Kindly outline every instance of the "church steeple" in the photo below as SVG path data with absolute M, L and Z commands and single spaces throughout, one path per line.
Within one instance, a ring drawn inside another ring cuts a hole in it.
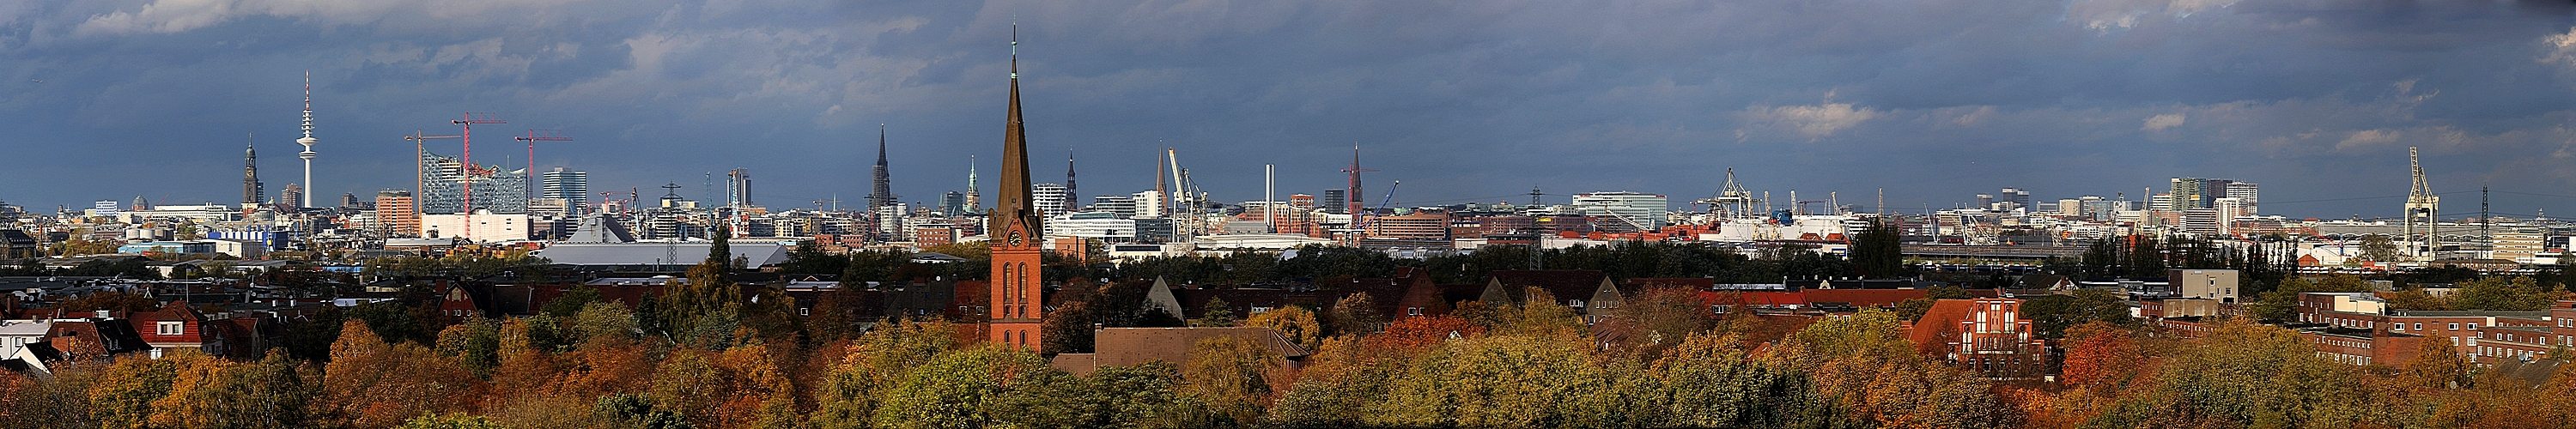
M 1042 264 L 1044 232 L 1042 221 L 1032 206 L 1029 159 L 1021 106 L 1016 63 L 1016 29 L 1014 25 L 1002 177 L 997 186 L 997 204 L 988 217 L 987 237 L 992 261 L 988 279 L 989 291 L 988 323 L 984 326 L 986 341 L 1033 351 L 1042 347 L 1039 331 L 1044 318 Z
M 887 150 L 885 125 L 881 124 L 880 130 L 879 153 L 874 167 L 873 180 L 873 189 L 868 201 L 871 213 L 884 207 L 893 205 L 895 199 L 890 190 L 890 177 Z

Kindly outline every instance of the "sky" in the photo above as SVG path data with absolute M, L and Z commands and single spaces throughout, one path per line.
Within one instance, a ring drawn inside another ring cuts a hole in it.
M 707 199 L 706 174 L 748 168 L 756 202 L 778 208 L 864 201 L 880 123 L 886 131 L 895 193 L 918 204 L 964 187 L 969 155 L 977 157 L 988 193 L 997 171 L 1014 22 L 1035 179 L 1060 181 L 1066 155 L 1077 159 L 1082 195 L 1150 190 L 1160 148 L 1171 147 L 1197 183 L 1223 201 L 1262 199 L 1262 165 L 1277 164 L 1279 196 L 1338 188 L 1357 144 L 1372 206 L 1388 194 L 1397 206 L 1526 200 L 1533 187 L 1560 204 L 1572 193 L 1624 190 L 1668 195 L 1677 210 L 1714 193 L 1730 167 L 1749 189 L 1870 208 L 1882 188 L 1889 211 L 1952 207 L 2005 186 L 2027 189 L 2039 200 L 2122 193 L 2130 200 L 2178 175 L 2260 182 L 2264 213 L 2312 217 L 2395 216 L 2409 187 L 2406 148 L 2416 145 L 2447 216 L 2475 212 L 2479 186 L 2490 186 L 2494 213 L 2524 217 L 2554 207 L 2576 217 L 2576 11 L 2565 1 L 2144 0 L 1282 1 L 380 0 L 78 0 L 0 2 L 0 200 L 38 210 L 140 196 L 160 204 L 238 202 L 242 146 L 255 143 L 271 193 L 294 181 L 303 78 L 310 71 L 317 125 L 316 202 L 411 185 L 408 133 L 453 134 L 463 112 L 490 112 L 510 122 L 477 127 L 477 163 L 525 165 L 527 147 L 505 136 L 550 128 L 576 140 L 537 147 L 537 167 L 590 171 L 594 192 L 681 184 L 683 194 Z M 449 139 L 430 143 L 433 152 L 458 152 Z

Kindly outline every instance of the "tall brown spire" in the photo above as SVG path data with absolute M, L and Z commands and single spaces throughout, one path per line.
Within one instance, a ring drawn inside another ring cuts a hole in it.
M 1045 238 L 1040 218 L 1033 209 L 1028 152 L 1022 117 L 1016 68 L 1016 29 L 1014 25 L 1012 61 L 1002 177 L 999 183 L 997 203 L 988 220 L 987 238 L 991 256 L 991 270 L 988 278 L 989 294 L 988 321 L 983 327 L 986 341 L 1035 352 L 1042 345 L 1040 328 L 1044 320 L 1042 267 Z
M 1034 236 L 1038 234 L 1040 222 L 1031 204 L 1030 171 L 1016 63 L 1016 25 L 1013 29 L 1007 118 L 1002 175 L 998 184 L 995 209 L 989 223 L 989 234 L 1006 234 L 1014 222 L 1025 228 L 1025 233 Z M 991 235 L 996 239 L 1003 239 L 1003 235 Z

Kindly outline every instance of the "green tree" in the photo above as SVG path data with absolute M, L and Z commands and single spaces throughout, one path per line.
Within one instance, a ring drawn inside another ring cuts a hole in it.
M 1865 278 L 1884 278 L 1900 276 L 1904 271 L 1899 232 L 1889 220 L 1881 218 L 1871 220 L 1870 225 L 1853 236 L 1850 243 L 1851 265 L 1856 274 Z
M 1611 387 L 1608 374 L 1571 343 L 1527 336 L 1507 335 L 1458 340 L 1439 347 L 1415 361 L 1404 374 L 1392 381 L 1386 401 L 1370 405 L 1364 423 L 1375 426 L 1440 427 L 1566 427 L 1592 424 L 1615 410 L 1590 409 L 1596 402 L 1573 400 Z
M 424 415 L 403 422 L 397 429 L 504 429 L 505 427 L 484 417 L 471 415 L 463 413 L 441 413 Z
M 1037 355 L 998 345 L 985 345 L 942 353 L 924 364 L 911 369 L 883 395 L 884 402 L 874 410 L 874 426 L 897 428 L 975 428 L 1005 425 L 1023 419 L 1062 421 L 1061 416 L 1036 416 L 1026 410 L 1012 410 L 999 407 L 999 403 L 1021 401 L 1016 396 L 1031 391 L 1054 391 L 1047 384 L 1075 380 L 1050 366 Z
M 1220 297 L 1213 297 L 1204 304 L 1200 313 L 1202 317 L 1190 321 L 1191 326 L 1213 327 L 1234 326 L 1238 323 L 1235 314 L 1230 305 Z
M 1656 361 L 1648 373 L 1663 386 L 1662 395 L 1652 398 L 1668 419 L 1656 425 L 1678 427 L 1816 427 L 1831 424 L 1833 404 L 1818 398 L 1804 373 L 1752 359 L 1735 339 L 1694 334 Z
M 2036 333 L 2040 338 L 2053 340 L 2063 338 L 2068 328 L 2090 322 L 2105 322 L 2117 325 L 2135 325 L 2135 319 L 2129 315 L 2130 308 L 2126 301 L 2126 297 L 2114 292 L 2094 289 L 2079 289 L 2068 295 L 2047 295 L 2026 300 L 2021 307 L 2022 313 L 2033 322 Z
M 591 304 L 602 300 L 602 296 L 596 288 L 586 285 L 580 285 L 566 290 L 541 308 L 541 313 L 554 316 L 567 318 L 572 317 L 578 313 L 585 307 Z
M 2390 236 L 2383 234 L 2371 234 L 2363 237 L 2360 243 L 2360 253 L 2357 258 L 2365 261 L 2380 262 L 2397 262 L 2406 259 L 2403 252 Z
M 848 346 L 848 355 L 827 369 L 812 396 L 818 407 L 812 418 L 813 425 L 823 427 L 867 427 L 891 392 L 907 377 L 911 369 L 925 365 L 941 354 L 957 346 L 954 334 L 956 328 L 945 323 L 889 322 L 861 336 Z
M 2518 277 L 2506 278 L 2498 276 L 2481 278 L 2467 283 L 2454 292 L 2449 301 L 2456 310 L 2533 311 L 2545 310 L 2553 300 L 2551 288 L 2542 288 L 2532 277 Z
M 488 377 L 500 360 L 500 323 L 491 319 L 478 319 L 451 325 L 439 333 L 434 345 L 438 354 L 455 359 L 479 377 Z
M 2323 281 L 2315 281 L 2302 277 L 2290 277 L 2285 279 L 2275 288 L 2262 294 L 2249 306 L 2252 314 L 2263 321 L 2285 321 L 2294 319 L 2296 315 L 2296 307 L 2301 294 L 2313 292 L 2366 292 L 2370 290 L 2368 284 L 2357 277 L 2346 275 L 2329 276 Z

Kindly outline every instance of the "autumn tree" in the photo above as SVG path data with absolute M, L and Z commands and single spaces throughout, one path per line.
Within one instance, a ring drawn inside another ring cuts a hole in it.
M 815 426 L 830 428 L 868 427 L 891 392 L 905 380 L 911 369 L 925 365 L 940 354 L 957 346 L 954 335 L 956 327 L 940 322 L 895 322 L 886 322 L 855 340 L 844 357 L 825 372 L 812 396 L 818 407 L 811 419 Z
M 1571 400 L 1581 396 L 1601 394 L 1611 382 L 1603 367 L 1594 364 L 1581 350 L 1566 342 L 1529 336 L 1504 335 L 1468 339 L 1443 345 L 1417 359 L 1391 383 L 1387 400 L 1370 406 L 1363 423 L 1376 426 L 1511 427 L 1561 427 L 1609 419 L 1616 410 L 1596 409 L 1597 402 Z
M 2223 323 L 2207 336 L 2178 347 L 2164 362 L 2151 388 L 2131 391 L 2111 411 L 2090 422 L 2087 426 L 2120 427 L 2308 427 L 2397 426 L 2386 415 L 2391 411 L 2362 380 L 2364 376 L 2357 368 L 2318 357 L 2314 348 L 2295 331 L 2237 320 Z
M 219 428 L 268 428 L 313 426 L 306 409 L 317 393 L 309 383 L 307 374 L 300 372 L 295 361 L 278 352 L 273 352 L 259 362 L 235 363 L 189 352 L 169 359 L 176 371 L 169 393 L 151 404 L 150 423 L 158 427 Z
M 477 383 L 471 370 L 417 343 L 388 344 L 356 321 L 344 325 L 338 341 L 332 345 L 331 361 L 325 366 L 323 382 L 324 414 L 335 421 L 358 427 L 388 427 L 425 413 L 466 410 L 476 396 Z
M 1256 314 L 1244 321 L 1243 326 L 1269 328 L 1278 332 L 1295 343 L 1303 347 L 1311 348 L 1317 345 L 1323 328 L 1313 312 L 1302 307 L 1292 305 Z
M 1702 305 L 1696 290 L 1683 287 L 1658 287 L 1641 291 L 1626 299 L 1611 311 L 1611 316 L 1596 327 L 1605 342 L 1609 342 L 1626 355 L 1646 359 L 1661 355 L 1663 351 L 1708 328 L 1715 320 L 1707 306 Z
M 1326 309 L 1322 319 L 1328 331 L 1337 334 L 1354 334 L 1369 333 L 1387 322 L 1387 316 L 1379 312 L 1377 298 L 1365 292 L 1355 292 L 1338 299 Z
M 1796 368 L 1813 377 L 1819 394 L 1829 398 L 1849 413 L 1847 418 L 1876 425 L 1918 427 L 1992 427 L 2016 425 L 2020 416 L 1993 394 L 1984 380 L 1918 354 L 1913 344 L 1904 338 L 1893 313 L 1867 308 L 1851 317 L 1824 319 L 1795 332 L 1765 351 L 1768 361 Z
M 103 428 L 141 428 L 150 427 L 149 417 L 153 414 L 153 404 L 168 394 L 178 375 L 178 365 L 175 360 L 155 359 L 137 355 L 127 355 L 109 364 L 90 385 L 87 394 L 92 416 L 97 419 Z
M 1266 399 L 1273 390 L 1271 379 L 1279 364 L 1267 347 L 1253 341 L 1233 336 L 1222 336 L 1200 340 L 1191 346 L 1182 370 L 1183 377 L 1188 383 L 1184 389 L 1189 395 L 1206 405 L 1214 424 L 1237 425 L 1251 423 L 1266 404 Z

